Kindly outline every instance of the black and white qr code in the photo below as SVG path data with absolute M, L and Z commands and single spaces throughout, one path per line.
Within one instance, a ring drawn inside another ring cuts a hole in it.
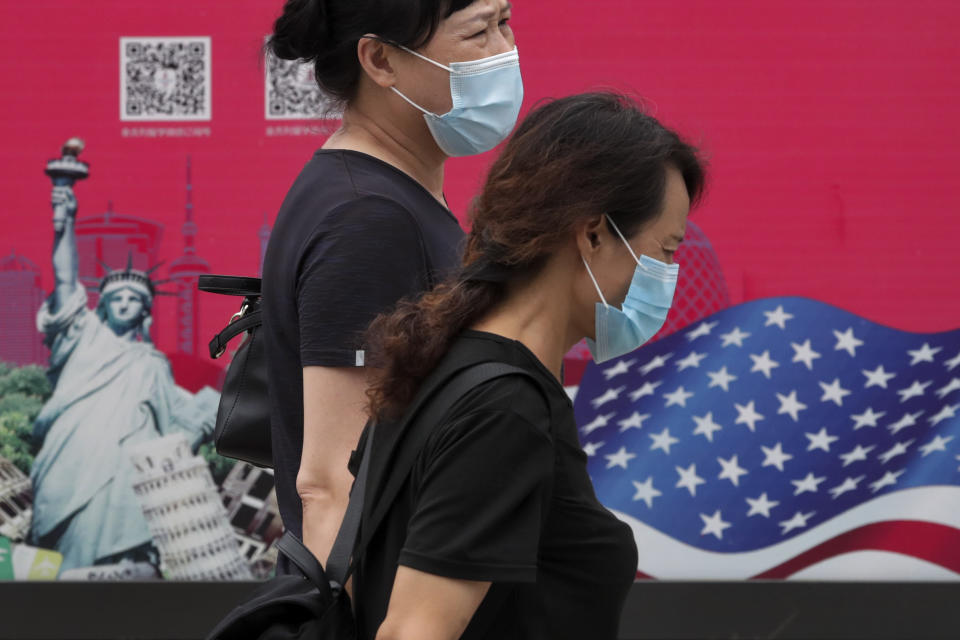
M 268 53 L 266 57 L 266 119 L 273 120 L 339 118 L 341 114 L 333 107 L 331 102 L 315 81 L 313 68 L 311 64 L 280 59 Z
M 209 37 L 124 37 L 120 39 L 121 59 L 121 121 L 206 121 L 211 119 L 211 42 Z

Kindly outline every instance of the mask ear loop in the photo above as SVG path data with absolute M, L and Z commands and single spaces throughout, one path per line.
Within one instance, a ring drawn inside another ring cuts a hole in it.
M 365 35 L 360 38 L 373 39 L 398 48 L 438 67 L 454 74 L 459 73 L 454 69 L 435 61 L 401 44 L 373 35 Z
M 581 258 L 595 287 L 599 295 L 602 302 L 606 308 L 609 308 L 609 305 L 606 300 L 586 260 L 581 255 Z
M 388 45 L 396 47 L 419 58 L 453 74 L 458 72 L 452 68 L 435 61 L 412 50 L 407 47 L 391 41 L 375 36 L 369 35 L 365 35 L 360 38 L 374 39 Z M 417 104 L 401 92 L 395 87 L 391 86 L 390 89 L 409 104 L 426 115 L 438 118 L 441 117 Z
M 631 255 L 639 265 L 641 264 L 640 260 L 636 255 L 629 243 L 619 229 L 612 219 L 609 214 L 605 214 L 607 219 L 610 224 L 614 229 L 626 246 Z

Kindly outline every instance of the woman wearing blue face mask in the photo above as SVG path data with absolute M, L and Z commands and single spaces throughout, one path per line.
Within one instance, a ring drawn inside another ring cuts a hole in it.
M 443 419 L 432 426 L 406 483 L 381 526 L 360 523 L 369 544 L 357 559 L 354 594 L 362 638 L 484 638 L 615 639 L 623 603 L 638 566 L 632 531 L 597 502 L 578 440 L 573 408 L 561 384 L 561 362 L 570 347 L 586 336 L 597 360 L 606 360 L 637 348 L 661 327 L 672 300 L 678 270 L 672 256 L 683 240 L 688 212 L 703 190 L 704 170 L 695 150 L 623 96 L 603 93 L 573 96 L 548 103 L 529 113 L 504 148 L 474 205 L 465 256 L 460 271 L 436 289 L 378 318 L 370 328 L 371 355 L 378 374 L 371 389 L 370 415 L 379 418 L 371 452 L 371 473 L 390 477 L 390 445 L 399 415 L 425 397 L 436 402 L 445 389 L 434 385 L 479 362 L 506 363 L 525 371 L 478 385 L 455 403 Z M 365 509 L 382 510 L 373 479 L 365 493 Z M 438 393 L 421 397 L 418 390 L 425 380 Z
M 267 46 L 276 57 L 311 62 L 319 85 L 343 112 L 342 125 L 308 162 L 285 198 L 270 239 L 263 270 L 263 323 L 269 376 L 276 491 L 284 527 L 301 537 L 318 558 L 326 559 L 343 514 L 352 478 L 345 466 L 366 418 L 363 409 L 368 376 L 362 333 L 372 319 L 404 297 L 430 288 L 459 263 L 463 234 L 443 196 L 444 163 L 448 157 L 479 153 L 497 146 L 514 128 L 523 94 L 515 42 L 509 23 L 512 9 L 506 0 L 287 0 Z

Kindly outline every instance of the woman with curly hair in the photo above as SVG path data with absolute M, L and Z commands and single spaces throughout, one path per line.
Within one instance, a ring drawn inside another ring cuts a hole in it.
M 403 490 L 357 560 L 355 599 L 362 638 L 392 639 L 515 638 L 615 638 L 625 597 L 636 572 L 637 552 L 631 531 L 598 502 L 586 469 L 586 456 L 579 444 L 572 405 L 561 384 L 562 356 L 584 336 L 598 363 L 625 354 L 652 337 L 662 325 L 672 300 L 678 269 L 672 258 L 684 236 L 688 212 L 703 190 L 704 170 L 695 150 L 621 94 L 597 93 L 562 98 L 539 107 L 524 119 L 493 166 L 472 211 L 472 223 L 462 267 L 454 277 L 418 299 L 406 301 L 371 325 L 368 342 L 378 374 L 370 390 L 370 414 L 379 420 L 371 457 L 375 463 L 391 438 L 390 427 L 416 397 L 425 378 L 438 379 L 482 362 L 507 363 L 531 374 L 502 377 L 479 385 L 463 396 L 431 430 Z M 377 473 L 390 473 L 388 460 Z

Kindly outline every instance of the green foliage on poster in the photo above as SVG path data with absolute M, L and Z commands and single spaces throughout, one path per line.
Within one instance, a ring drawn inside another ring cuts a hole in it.
M 232 468 L 237 462 L 237 460 L 222 456 L 217 453 L 213 442 L 205 442 L 199 447 L 198 454 L 202 456 L 207 462 L 216 485 L 221 486 Z
M 43 369 L 34 365 L 19 367 L 6 363 L 0 362 L 0 456 L 6 458 L 28 476 L 37 450 L 32 441 L 32 426 L 43 405 L 50 396 L 52 391 Z

